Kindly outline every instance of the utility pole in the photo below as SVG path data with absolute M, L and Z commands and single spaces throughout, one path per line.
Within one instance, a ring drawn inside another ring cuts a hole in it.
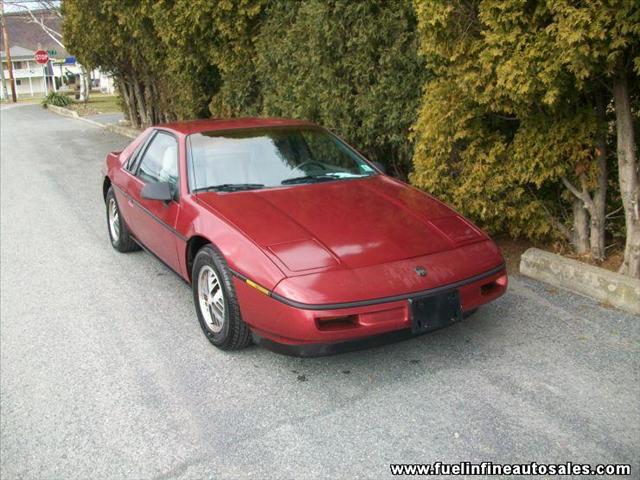
M 15 104 L 17 101 L 13 71 L 13 69 L 10 51 L 9 36 L 4 14 L 4 2 L 0 0 L 0 20 L 3 32 L 3 39 L 5 48 L 7 65 L 8 65 L 9 80 L 11 88 L 12 100 Z M 0 68 L 4 68 L 0 62 Z M 4 80 L 3 83 L 4 86 Z
M 5 83 L 4 70 L 4 65 L 3 67 L 1 60 L 0 63 L 0 97 L 2 100 L 6 100 L 8 98 L 8 94 Z

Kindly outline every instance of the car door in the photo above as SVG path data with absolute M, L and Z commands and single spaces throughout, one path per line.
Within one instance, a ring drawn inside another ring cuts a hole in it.
M 179 236 L 175 229 L 180 208 L 179 197 L 179 170 L 178 166 L 179 156 L 178 139 L 169 132 L 158 130 L 153 135 L 125 176 L 125 181 L 123 187 L 127 197 L 127 209 L 131 218 L 128 225 L 137 240 L 174 270 L 179 271 L 179 265 L 177 251 L 177 243 Z M 142 198 L 141 193 L 144 186 L 152 182 L 167 182 L 171 184 L 174 192 L 174 199 L 168 202 L 146 199 Z

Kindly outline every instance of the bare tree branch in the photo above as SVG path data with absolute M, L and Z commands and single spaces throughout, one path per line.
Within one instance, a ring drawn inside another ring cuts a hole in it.
M 606 216 L 607 219 L 614 218 L 620 218 L 615 215 L 622 210 L 623 210 L 624 206 L 620 206 L 620 207 L 609 213 Z
M 58 18 L 62 18 L 62 14 L 59 6 L 60 2 L 58 1 L 41 1 L 40 3 L 49 11 L 55 14 Z
M 581 178 L 583 189 L 582 191 L 578 190 L 567 178 L 563 176 L 561 180 L 565 187 L 577 198 L 583 202 L 586 209 L 591 213 L 593 209 L 593 203 L 592 199 L 587 190 L 585 190 L 586 186 L 586 178 Z
M 551 213 L 546 206 L 543 201 L 540 201 L 534 191 L 529 185 L 527 187 L 529 191 L 536 200 L 539 200 L 541 206 L 545 214 L 554 228 L 562 235 L 562 237 L 568 241 L 571 241 L 572 237 L 571 230 L 568 228 Z
M 52 29 L 44 23 L 44 18 L 38 19 L 34 14 L 31 8 L 27 5 L 14 3 L 12 5 L 23 10 L 28 13 L 31 18 L 31 23 L 35 23 L 39 25 L 44 32 L 57 44 L 62 48 L 67 50 L 62 42 L 62 34 Z M 42 10 L 46 10 L 57 13 L 55 14 L 61 17 L 60 9 L 55 4 L 55 2 L 47 1 L 41 1 L 36 3 L 42 5 Z M 37 2 L 29 2 L 30 3 L 35 3 Z

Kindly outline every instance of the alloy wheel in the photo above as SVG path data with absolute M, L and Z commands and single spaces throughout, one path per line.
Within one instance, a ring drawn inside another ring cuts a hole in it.
M 214 333 L 218 333 L 222 330 L 225 319 L 225 301 L 223 288 L 218 276 L 210 266 L 206 265 L 201 268 L 198 277 L 198 297 L 201 311 L 208 329 Z
M 120 235 L 120 228 L 119 213 L 117 205 L 115 199 L 111 198 L 109 201 L 108 210 L 109 228 L 111 236 L 114 242 L 118 242 Z

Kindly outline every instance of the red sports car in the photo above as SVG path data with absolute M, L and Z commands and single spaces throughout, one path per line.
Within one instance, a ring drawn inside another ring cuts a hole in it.
M 380 166 L 371 162 L 327 130 L 308 122 L 279 119 L 239 119 L 180 122 L 149 128 L 121 152 L 107 154 L 103 187 L 109 235 L 114 248 L 123 253 L 141 246 L 160 259 L 191 285 L 200 326 L 211 343 L 224 350 L 246 347 L 252 340 L 285 353 L 307 356 L 327 354 L 383 342 L 444 327 L 504 293 L 508 282 L 503 257 L 494 242 L 467 220 L 435 198 L 384 174 Z

